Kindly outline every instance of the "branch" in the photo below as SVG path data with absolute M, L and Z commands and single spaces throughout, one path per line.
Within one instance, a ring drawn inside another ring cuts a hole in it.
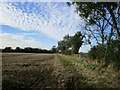
M 97 44 L 100 44 L 96 36 L 95 36 L 90 28 L 88 30 L 85 26 L 85 29 L 89 31 L 89 33 L 90 31 L 92 35 L 96 40 Z

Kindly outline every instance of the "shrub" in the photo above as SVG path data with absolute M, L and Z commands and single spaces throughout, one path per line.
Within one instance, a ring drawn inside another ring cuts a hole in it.
M 88 54 L 90 58 L 94 59 L 103 60 L 108 63 L 111 63 L 115 65 L 116 66 L 120 67 L 120 42 L 116 40 L 114 40 L 110 41 L 109 43 L 107 43 L 104 45 L 98 44 L 100 45 L 95 46 L 92 48 L 91 49 L 89 52 L 89 54 Z

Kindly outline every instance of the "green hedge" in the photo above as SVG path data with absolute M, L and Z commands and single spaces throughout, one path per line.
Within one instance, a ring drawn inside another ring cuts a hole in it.
M 90 49 L 88 56 L 89 54 L 89 57 L 93 59 L 104 60 L 108 63 L 111 63 L 115 65 L 116 66 L 120 67 L 120 41 L 114 40 L 112 40 L 112 41 L 104 45 L 101 44 L 93 47 L 92 49 L 91 47 L 91 51 Z

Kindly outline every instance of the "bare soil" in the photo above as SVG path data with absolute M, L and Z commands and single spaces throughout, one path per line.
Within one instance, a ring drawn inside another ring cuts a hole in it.
M 65 83 L 66 77 L 67 74 L 64 73 L 66 73 L 64 68 L 60 63 L 60 62 L 55 55 L 51 54 L 42 54 L 24 53 L 3 53 L 2 56 L 2 74 L 3 82 L 2 80 L 3 86 L 3 88 L 7 90 L 7 89 L 20 88 L 36 88 L 34 89 L 41 88 L 63 88 Z

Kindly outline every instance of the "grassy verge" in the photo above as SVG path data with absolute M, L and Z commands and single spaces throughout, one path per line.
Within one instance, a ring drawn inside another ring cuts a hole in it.
M 57 56 L 64 66 L 65 68 L 69 73 L 68 82 L 67 80 L 66 87 L 69 88 L 84 88 L 88 87 L 85 82 L 81 82 L 86 78 L 81 75 L 77 73 L 79 72 L 77 72 L 75 67 L 72 63 L 72 60 L 71 60 L 67 58 L 65 58 L 61 56 Z
M 76 63 L 83 65 L 83 68 L 87 68 L 87 69 L 90 69 L 96 72 L 101 73 L 102 70 L 103 69 L 93 64 L 89 64 L 82 61 L 82 60 L 78 60 L 78 59 L 71 59 L 71 58 L 67 58 L 62 56 L 58 56 L 59 59 L 60 59 L 61 62 L 64 64 L 64 66 L 66 66 L 69 67 L 73 69 L 73 68 L 72 68 L 74 66 L 74 67 L 79 67 L 75 65 L 72 65 L 71 63 L 77 62 Z M 71 66 L 72 66 L 72 67 Z
M 109 80 L 105 78 L 105 79 L 100 76 L 104 75 L 104 71 L 106 74 L 106 71 L 102 68 L 92 64 L 87 64 L 89 63 L 82 61 L 84 60 L 78 60 L 66 57 L 67 56 L 58 55 L 57 56 L 64 66 L 66 70 L 70 73 L 67 84 L 66 85 L 67 87 L 78 88 L 105 88 L 116 87 L 119 85 L 115 85 L 111 86 L 104 83 L 108 82 L 104 80 L 108 80 L 109 83 Z M 95 76 L 96 77 L 92 76 L 93 79 L 94 77 L 95 81 L 94 81 L 91 79 L 91 75 L 89 79 L 88 77 L 89 77 L 89 73 L 93 73 L 93 74 L 98 76 L 100 77 L 99 79 Z M 106 76 L 108 76 L 108 75 L 111 77 L 113 75 L 110 75 L 108 74 L 110 74 L 111 73 L 107 73 Z M 84 77 L 84 73 L 88 73 L 88 76 L 85 76 Z M 90 78 L 92 81 L 92 82 L 96 82 L 96 81 L 99 83 L 91 83 Z
M 88 84 L 86 81 L 86 77 L 82 76 L 83 75 L 79 73 L 77 67 L 73 64 L 74 60 L 72 59 L 66 58 L 62 56 L 57 56 L 64 66 L 65 68 L 69 73 L 68 82 L 66 83 L 66 87 L 71 88 L 94 88 L 98 85 L 92 84 Z M 81 62 L 82 64 L 84 63 L 82 62 Z

